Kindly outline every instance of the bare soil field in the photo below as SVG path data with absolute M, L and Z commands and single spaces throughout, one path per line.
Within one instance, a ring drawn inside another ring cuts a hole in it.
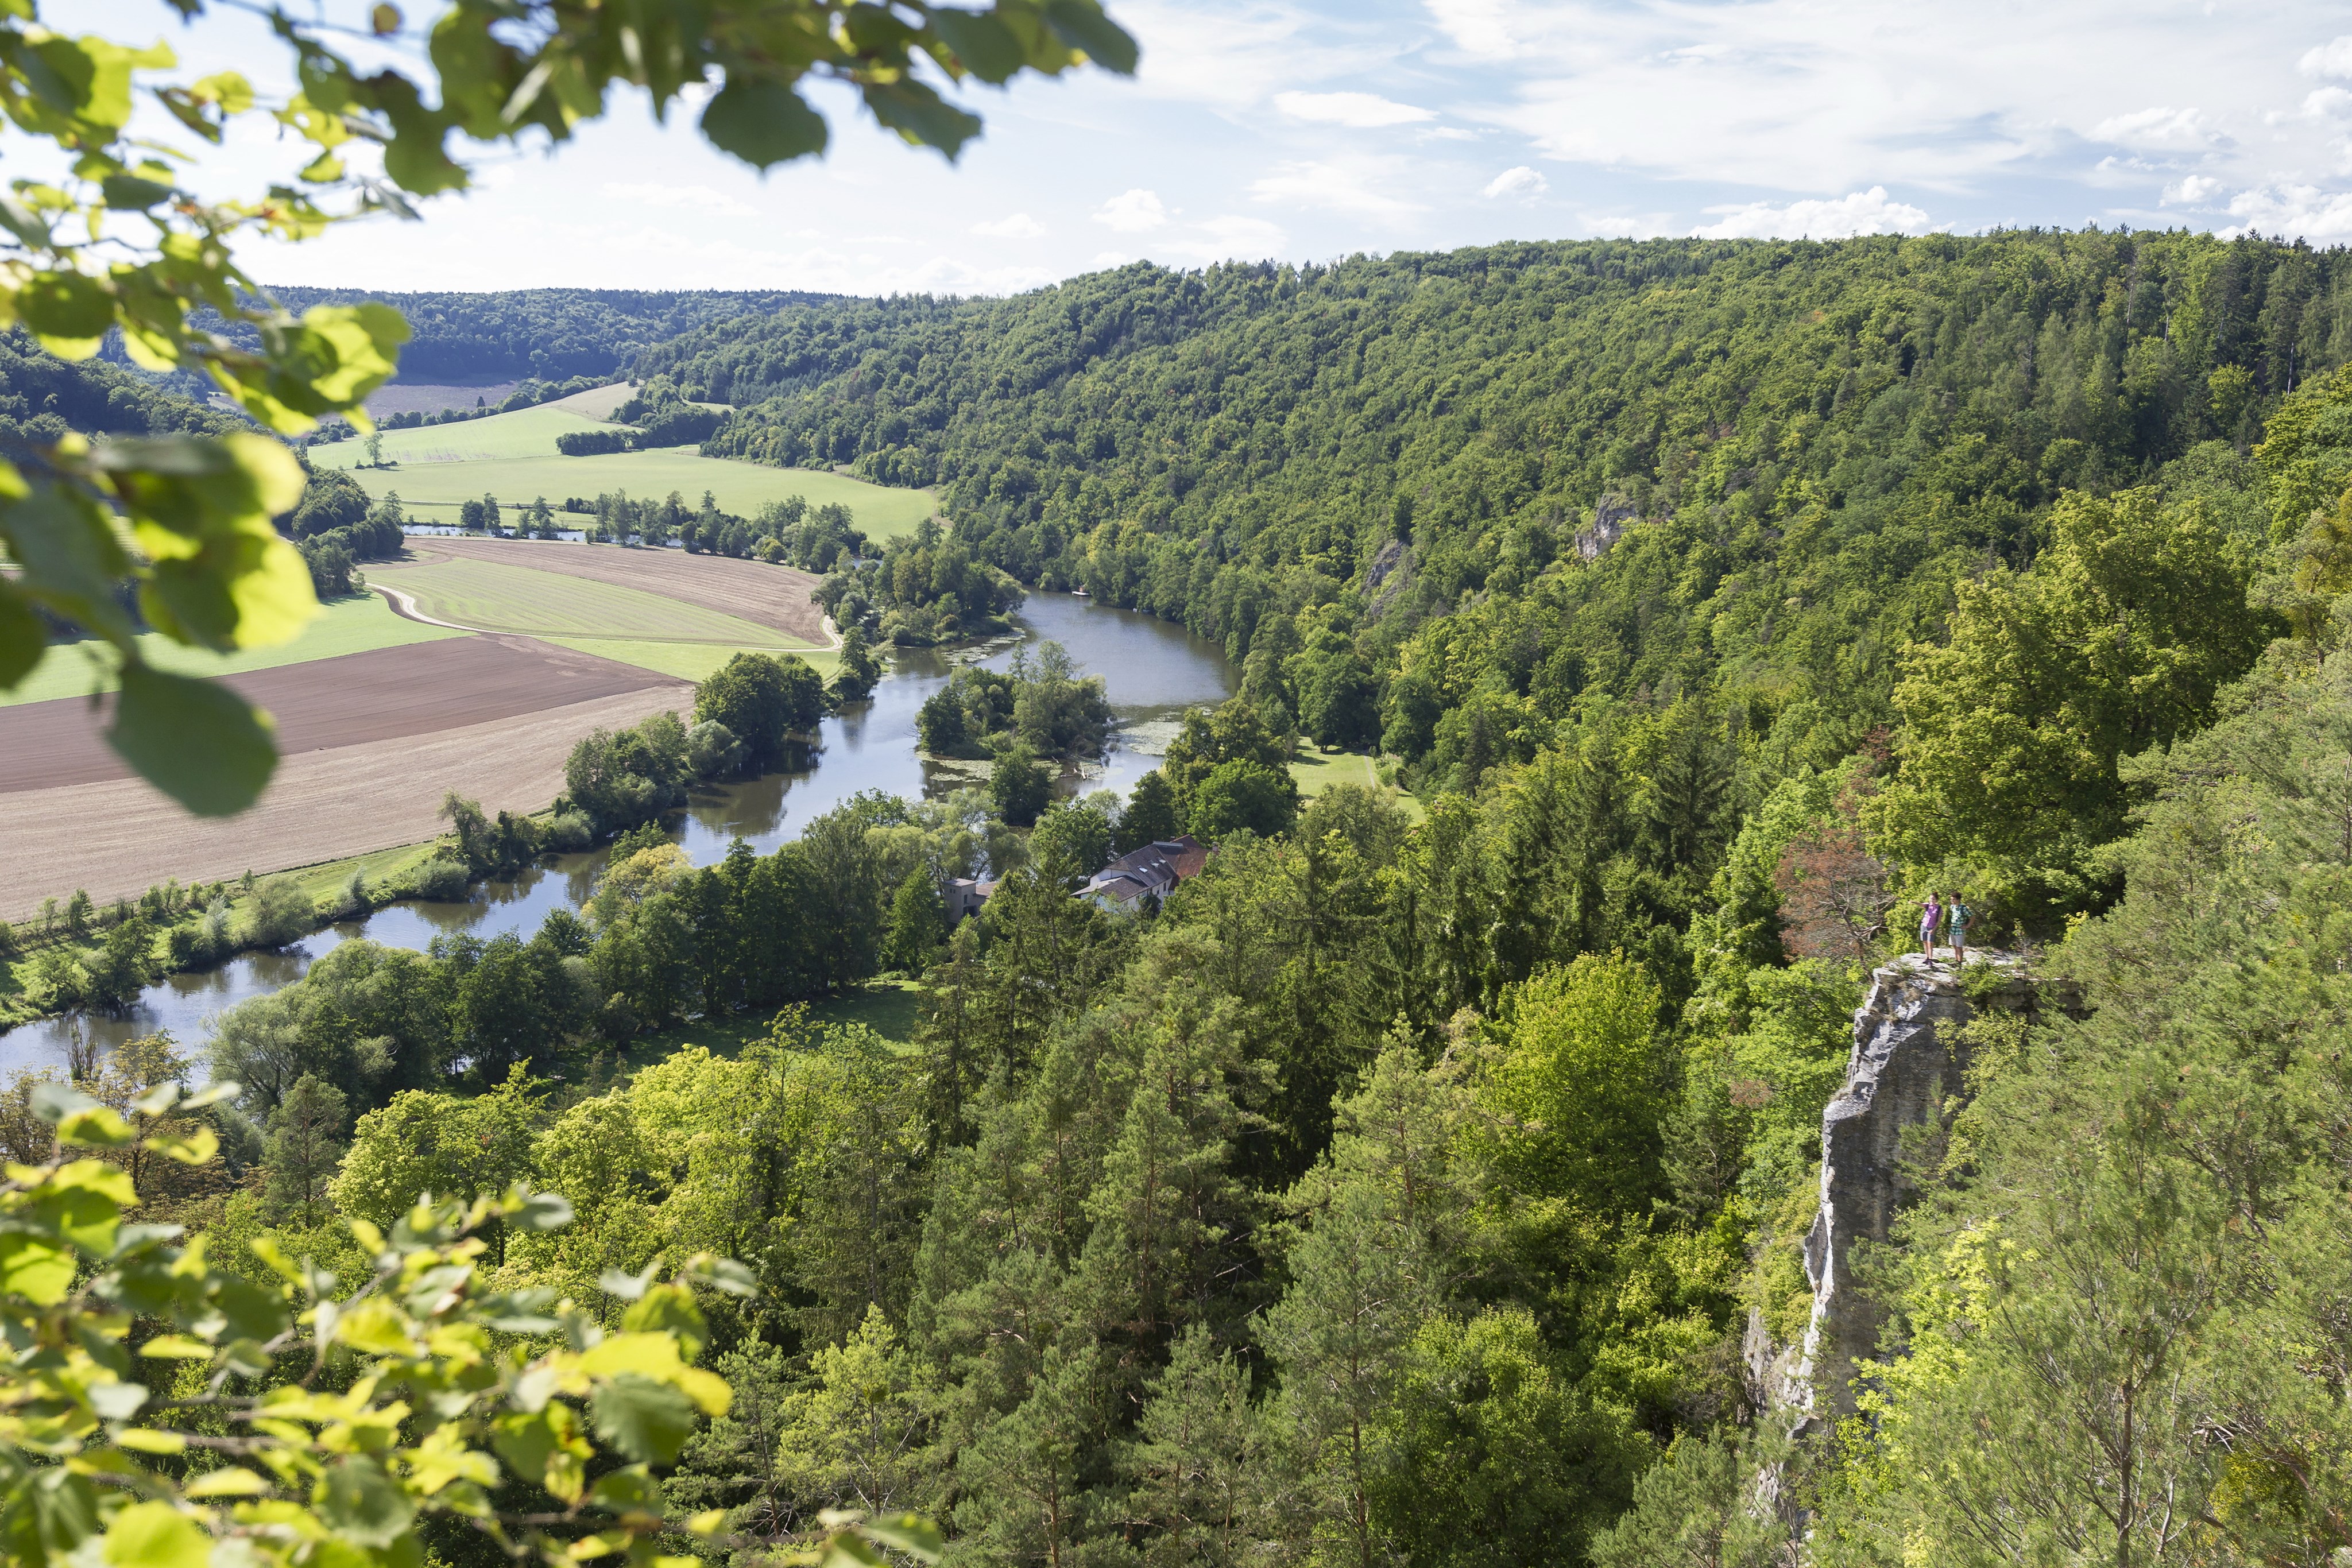
M 487 811 L 542 810 L 562 790 L 564 761 L 574 743 L 596 727 L 625 727 L 663 709 L 689 709 L 692 687 L 667 681 L 648 687 L 491 721 L 327 749 L 288 752 L 262 801 L 240 818 L 197 820 L 141 780 L 127 778 L 11 793 L 0 812 L 0 862 L 9 869 L 0 891 L 0 917 L 22 919 L 37 913 L 43 897 L 85 888 L 100 903 L 135 894 L 169 875 L 186 882 L 216 880 L 308 864 L 429 840 L 443 829 L 436 814 L 444 793 L 453 789 L 479 800 Z
M 283 770 L 298 755 L 337 750 L 568 710 L 574 705 L 657 688 L 670 694 L 649 709 L 691 703 L 691 689 L 653 672 L 524 637 L 468 636 L 337 657 L 225 677 L 227 685 L 276 716 Z M 29 806 L 25 793 L 129 779 L 129 770 L 102 738 L 104 714 L 77 697 L 0 708 L 0 796 L 7 796 L 7 817 L 21 821 Z M 47 823 L 61 838 L 108 818 L 92 800 Z M 373 807 L 362 793 L 343 801 L 357 824 Z
M 825 645 L 822 610 L 810 596 L 819 579 L 797 570 L 727 557 L 564 542 L 411 536 L 407 551 L 419 563 L 444 557 L 493 561 L 644 591 L 744 619 L 813 645 Z

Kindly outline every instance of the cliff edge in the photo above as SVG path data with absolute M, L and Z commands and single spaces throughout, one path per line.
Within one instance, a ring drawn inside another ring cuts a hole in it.
M 1947 1116 L 1963 1090 L 1969 1061 L 1962 1029 L 1982 1009 L 2032 1014 L 2044 1006 L 2071 1006 L 2074 992 L 2063 983 L 2029 977 L 2012 956 L 1991 952 L 1970 955 L 1969 985 L 1954 966 L 1910 954 L 1874 971 L 1868 994 L 1854 1019 L 1854 1039 L 1844 1084 L 1823 1112 L 1820 1209 L 1804 1245 L 1804 1263 L 1813 1291 L 1812 1312 L 1801 1345 L 1774 1356 L 1758 1322 L 1750 1323 L 1749 1361 L 1769 1404 L 1796 1417 L 1800 1431 L 1854 1411 L 1854 1361 L 1874 1354 L 1885 1314 L 1853 1281 L 1853 1251 L 1857 1240 L 1886 1241 L 1897 1212 L 1916 1192 L 1902 1166 L 1904 1130 Z

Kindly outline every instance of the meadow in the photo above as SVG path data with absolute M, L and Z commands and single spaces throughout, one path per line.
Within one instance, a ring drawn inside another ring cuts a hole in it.
M 159 669 L 203 677 L 243 674 L 353 653 L 433 642 L 466 633 L 402 618 L 378 595 L 368 593 L 330 601 L 297 638 L 288 643 L 219 654 L 188 647 L 158 633 L 145 633 L 138 639 L 142 656 Z M 54 645 L 33 674 L 15 687 L 0 690 L 0 707 L 80 695 L 115 689 L 111 660 L 100 643 Z
M 723 511 L 749 517 L 766 504 L 799 495 L 814 506 L 837 504 L 848 507 L 858 527 L 877 539 L 909 533 L 937 505 L 931 491 L 882 487 L 828 471 L 782 468 L 701 455 L 693 445 L 574 458 L 558 455 L 555 438 L 568 432 L 614 428 L 601 418 L 628 389 L 600 389 L 531 409 L 442 425 L 381 433 L 381 451 L 389 467 L 369 468 L 364 441 L 354 439 L 313 447 L 310 459 L 319 466 L 346 468 L 373 497 L 394 494 L 419 520 L 456 524 L 460 503 L 491 494 L 509 507 L 542 497 L 560 507 L 566 497 L 592 498 L 607 491 L 657 497 L 675 491 L 694 504 L 708 491 Z

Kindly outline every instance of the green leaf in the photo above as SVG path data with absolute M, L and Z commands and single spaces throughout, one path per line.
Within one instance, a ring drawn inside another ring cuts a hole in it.
M 208 1568 L 211 1553 L 211 1540 L 199 1526 L 165 1502 L 152 1501 L 134 1504 L 116 1514 L 106 1533 L 103 1553 L 106 1562 L 122 1568 Z
M 863 1533 L 887 1546 L 918 1557 L 927 1562 L 935 1562 L 944 1551 L 944 1539 L 938 1528 L 929 1520 L 911 1512 L 877 1517 L 866 1521 L 862 1527 Z
M 649 1264 L 639 1274 L 632 1275 L 619 1270 L 606 1269 L 601 1274 L 598 1281 L 599 1289 L 624 1301 L 635 1301 L 645 1295 L 658 1267 L 658 1262 Z
M 142 776 L 198 816 L 226 816 L 249 808 L 269 781 L 277 762 L 272 721 L 226 687 L 133 664 L 123 668 L 113 723 L 107 734 L 110 745 Z
M 0 1293 L 20 1297 L 40 1306 L 54 1305 L 70 1290 L 76 1266 L 71 1250 L 25 1233 L 0 1233 Z
M 941 7 L 928 13 L 931 28 L 968 70 L 983 81 L 997 85 L 1008 79 L 1027 65 L 1026 52 L 1013 32 L 991 15 Z
M 100 181 L 100 188 L 107 206 L 119 210 L 144 210 L 168 199 L 173 194 L 173 186 L 154 181 L 127 174 L 108 175 Z
M 572 1223 L 575 1212 L 570 1201 L 559 1193 L 533 1193 L 510 1218 L 511 1223 L 522 1229 L 544 1232 L 561 1228 Z
M 331 1529 L 355 1543 L 376 1548 L 390 1547 L 408 1531 L 415 1511 L 413 1501 L 373 1459 L 355 1455 L 329 1470 L 317 1505 L 319 1514 Z
M 591 1409 L 599 1437 L 636 1462 L 672 1463 L 698 1422 L 695 1404 L 676 1388 L 635 1374 L 623 1374 L 599 1390 L 594 1396 Z
M 236 1277 L 224 1274 L 216 1277 L 210 1300 L 226 1320 L 227 1332 L 241 1338 L 267 1342 L 284 1331 L 290 1318 L 282 1297 Z
M 614 1513 L 646 1512 L 659 1516 L 664 1511 L 660 1487 L 642 1466 L 633 1466 L 608 1474 L 599 1479 L 591 1489 L 589 1498 L 593 1504 Z
M 114 298 L 100 281 L 75 272 L 46 271 L 36 274 L 16 291 L 16 305 L 22 320 L 52 353 L 68 360 L 88 359 L 114 322 Z
M 36 484 L 22 499 L 0 499 L 0 537 L 24 572 L 15 585 L 36 600 L 111 639 L 127 640 L 136 628 L 113 596 L 115 582 L 131 570 L 131 562 L 102 511 L 86 497 L 47 484 Z
M 978 118 L 947 103 L 932 89 L 919 81 L 902 79 L 891 84 L 865 84 L 861 89 L 866 106 L 879 122 L 913 144 L 933 146 L 954 161 L 966 142 L 980 133 L 982 123 Z
M 13 686 L 24 679 L 38 664 L 46 651 L 45 627 L 23 595 L 8 583 L 0 580 L 0 687 Z
M 1133 37 L 1111 20 L 1093 0 L 1046 0 L 1045 11 L 1049 27 L 1067 47 L 1083 51 L 1093 62 L 1118 74 L 1133 76 L 1139 64 L 1139 48 Z
M 829 134 L 825 121 L 790 88 L 782 84 L 732 77 L 706 108 L 699 122 L 703 133 L 715 146 L 762 170 L 781 162 L 824 152 Z

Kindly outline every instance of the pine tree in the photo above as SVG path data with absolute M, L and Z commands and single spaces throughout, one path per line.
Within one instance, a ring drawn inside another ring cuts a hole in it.
M 1176 1338 L 1166 1371 L 1152 1384 L 1132 1442 L 1121 1448 L 1118 1469 L 1130 1486 L 1130 1522 L 1150 1532 L 1140 1550 L 1146 1568 L 1227 1568 L 1259 1558 L 1270 1526 L 1271 1453 L 1262 1417 L 1249 1398 L 1249 1375 L 1236 1354 L 1220 1352 L 1208 1330 L 1196 1324 Z
M 328 1184 L 337 1172 L 342 1156 L 347 1103 L 341 1089 L 306 1073 L 292 1085 L 271 1115 L 265 1146 L 268 1170 L 265 1201 L 278 1213 L 289 1215 L 299 1208 L 304 1227 L 314 1225 L 326 1200 Z

